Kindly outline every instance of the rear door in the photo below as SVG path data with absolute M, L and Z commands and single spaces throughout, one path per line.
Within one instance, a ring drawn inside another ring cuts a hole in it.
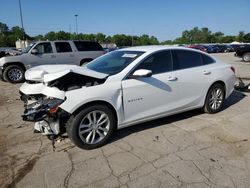
M 76 41 L 72 42 L 74 43 L 77 50 L 77 57 L 79 62 L 84 63 L 88 62 L 104 54 L 105 52 L 100 44 L 96 42 L 86 41 Z
M 55 48 L 56 50 L 55 57 L 57 64 L 74 64 L 79 65 L 77 61 L 76 60 L 75 54 L 76 55 L 73 51 L 71 46 L 69 42 L 54 42 Z
M 175 84 L 174 89 L 176 97 L 176 100 L 172 101 L 173 105 L 176 109 L 176 110 L 181 109 L 188 109 L 203 106 L 204 98 L 211 83 L 212 71 L 212 66 L 208 65 L 210 64 L 207 60 L 207 65 L 204 61 L 204 57 L 210 58 L 209 57 L 198 52 L 187 50 L 177 49 L 179 50 L 173 50 L 173 58 L 174 62 L 173 67 L 173 75 L 178 79 Z

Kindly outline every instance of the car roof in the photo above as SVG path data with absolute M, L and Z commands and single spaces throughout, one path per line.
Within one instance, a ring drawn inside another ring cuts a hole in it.
M 200 50 L 198 50 L 190 48 L 175 46 L 159 45 L 150 45 L 148 46 L 140 46 L 125 48 L 117 50 L 120 51 L 138 51 L 149 52 L 149 53 L 161 50 L 174 49 L 181 49 L 185 50 L 194 51 L 202 53 Z
M 76 42 L 89 42 L 98 43 L 96 41 L 86 40 L 50 40 L 52 41 L 48 40 L 46 41 L 36 41 L 40 43 L 41 42 L 67 42 L 71 41 Z

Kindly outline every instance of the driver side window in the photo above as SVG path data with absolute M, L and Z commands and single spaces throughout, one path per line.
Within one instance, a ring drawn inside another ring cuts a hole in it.
M 152 55 L 145 60 L 141 63 L 140 64 L 134 71 L 141 69 L 145 69 L 153 71 L 152 72 L 152 74 L 158 74 L 160 73 L 172 71 L 173 69 L 172 61 L 171 52 L 170 50 L 168 50 L 164 51 L 158 52 Z
M 51 45 L 48 41 L 47 43 L 40 43 L 37 45 L 36 46 L 34 49 L 35 49 L 39 52 L 37 53 L 40 54 L 53 53 Z

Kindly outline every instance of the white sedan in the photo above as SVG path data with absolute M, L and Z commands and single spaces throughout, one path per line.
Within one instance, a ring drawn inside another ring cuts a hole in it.
M 91 62 L 84 67 L 69 65 L 49 65 L 41 66 L 30 69 L 24 73 L 27 81 L 20 87 L 21 98 L 25 103 L 25 110 L 23 116 L 23 120 L 35 122 L 35 131 L 53 138 L 66 132 L 71 140 L 79 147 L 85 149 L 90 149 L 102 146 L 108 141 L 116 129 L 120 129 L 129 126 L 151 120 L 174 114 L 198 108 L 202 108 L 206 113 L 215 113 L 221 110 L 225 99 L 229 97 L 233 90 L 235 81 L 234 68 L 200 51 L 178 47 L 154 46 L 145 46 L 143 47 L 135 47 L 123 49 L 111 52 L 96 59 Z

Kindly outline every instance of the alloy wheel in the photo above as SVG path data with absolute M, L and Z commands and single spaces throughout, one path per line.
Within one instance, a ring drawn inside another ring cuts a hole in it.
M 23 74 L 21 70 L 17 68 L 13 68 L 9 70 L 8 73 L 8 78 L 12 81 L 17 81 L 21 79 L 23 75 L 21 74 Z
M 97 110 L 89 112 L 87 115 L 86 114 L 83 118 L 79 126 L 79 136 L 81 140 L 85 143 L 90 144 L 95 144 L 101 141 L 105 138 L 109 131 L 110 127 L 110 120 L 108 116 L 105 112 Z
M 211 109 L 215 110 L 219 109 L 222 104 L 223 100 L 223 92 L 221 88 L 215 88 L 211 93 L 209 100 L 209 105 L 211 108 Z

